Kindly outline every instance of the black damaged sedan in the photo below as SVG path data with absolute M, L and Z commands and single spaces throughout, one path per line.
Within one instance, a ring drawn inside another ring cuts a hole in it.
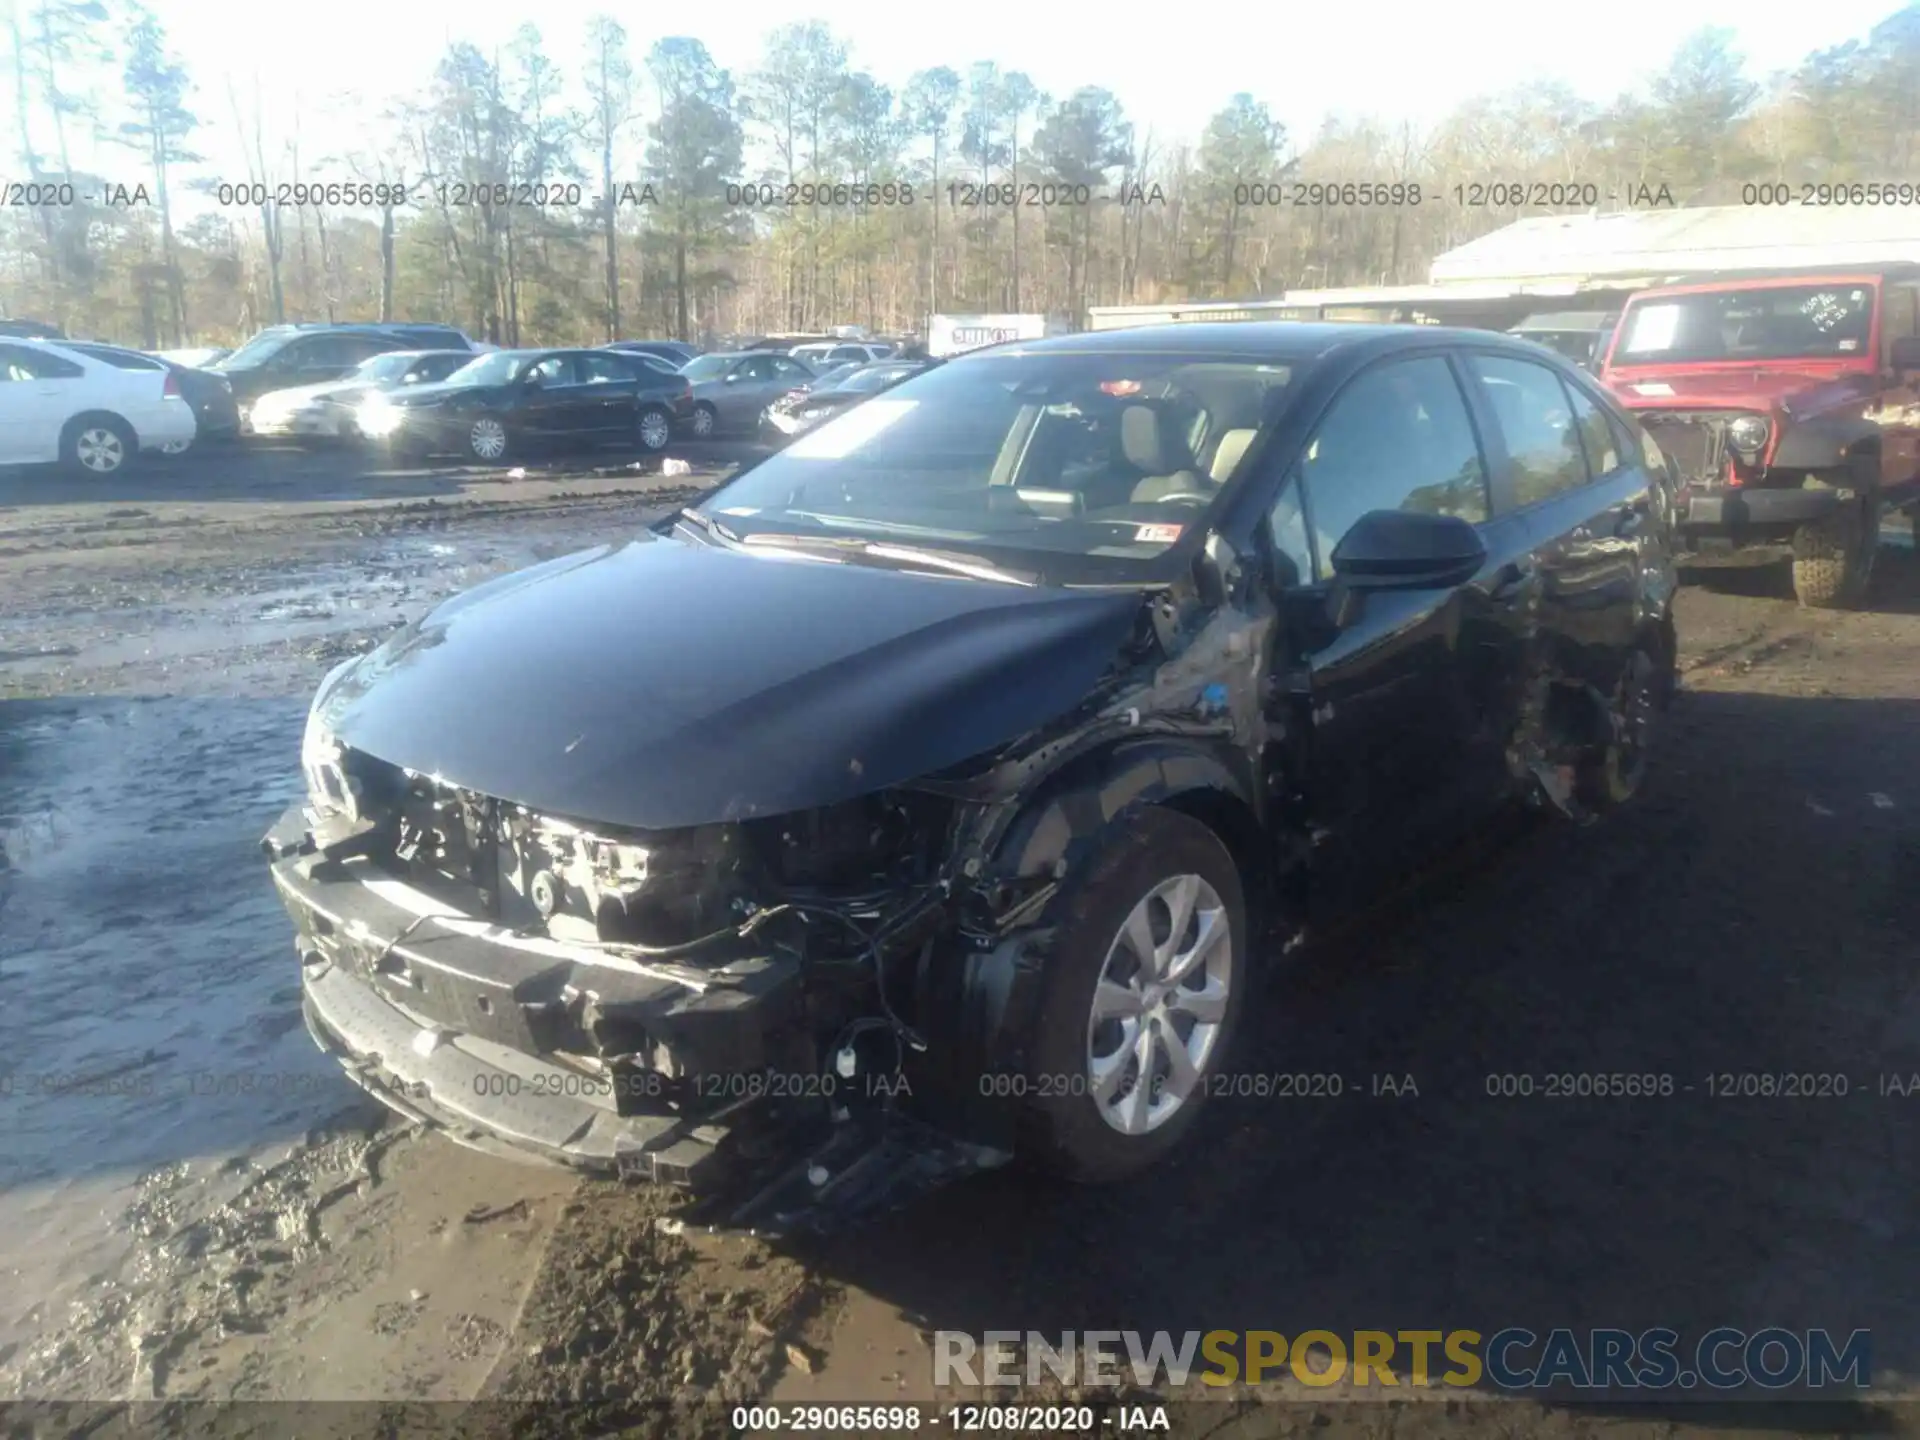
M 937 366 L 808 433 L 646 534 L 548 563 L 457 597 L 322 684 L 302 748 L 309 794 L 266 837 L 273 877 L 296 923 L 307 1026 L 358 1084 L 460 1142 L 689 1185 L 762 1224 L 799 1223 L 1018 1153 L 1080 1180 L 1124 1176 L 1174 1147 L 1202 1109 L 1270 943 L 1351 906 L 1516 798 L 1586 820 L 1634 796 L 1674 674 L 1668 473 L 1636 424 L 1579 370 L 1544 349 L 1500 335 L 1433 328 L 1238 324 L 1076 336 L 999 348 Z

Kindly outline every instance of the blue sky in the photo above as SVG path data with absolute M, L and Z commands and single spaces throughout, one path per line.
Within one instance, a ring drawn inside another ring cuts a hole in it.
M 1210 114 L 1234 91 L 1251 91 L 1303 140 L 1329 112 L 1432 122 L 1462 98 L 1533 79 L 1561 79 L 1592 98 L 1606 99 L 1657 71 L 1681 37 L 1705 23 L 1734 28 L 1756 74 L 1791 65 L 1808 51 L 1866 34 L 1899 0 L 1828 0 L 1818 7 L 1756 5 L 1728 0 L 1615 0 L 1601 7 L 1550 6 L 1535 0 L 1479 0 L 1478 4 L 1280 5 L 1221 0 L 1206 6 L 975 0 L 960 6 L 928 6 L 903 0 L 840 0 L 818 11 L 772 0 L 724 0 L 708 6 L 612 4 L 591 0 L 328 0 L 285 8 L 230 0 L 150 0 L 199 84 L 193 104 L 208 124 L 198 142 L 213 178 L 245 178 L 226 93 L 229 81 L 245 97 L 259 78 L 270 136 L 290 134 L 295 105 L 305 114 L 302 149 L 307 156 L 355 143 L 389 97 L 420 89 L 449 39 L 501 44 L 526 19 L 538 24 L 556 61 L 577 70 L 588 16 L 611 12 L 627 26 L 637 55 L 665 34 L 695 34 L 736 75 L 756 65 L 765 33 L 782 23 L 814 14 L 854 41 L 854 60 L 897 88 L 917 68 L 992 58 L 1059 96 L 1082 84 L 1102 84 L 1118 93 L 1133 118 L 1164 137 L 1195 139 Z M 139 179 L 136 156 L 111 146 L 100 157 L 111 177 Z M 13 114 L 10 73 L 0 78 L 7 118 Z M 10 158 L 16 148 L 10 133 L 0 145 Z

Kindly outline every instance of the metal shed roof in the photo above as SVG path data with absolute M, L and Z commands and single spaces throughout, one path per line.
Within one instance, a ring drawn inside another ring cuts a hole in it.
M 1604 215 L 1544 216 L 1524 219 L 1437 257 L 1429 274 L 1435 285 L 1541 282 L 1592 282 L 1601 277 L 1630 278 L 1651 283 L 1671 276 L 1809 267 L 1861 267 L 1920 262 L 1920 206 L 1812 206 L 1792 204 L 1628 211 Z

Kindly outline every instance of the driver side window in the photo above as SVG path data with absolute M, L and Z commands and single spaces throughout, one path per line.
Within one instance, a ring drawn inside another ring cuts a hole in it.
M 1488 516 L 1486 469 L 1462 393 L 1445 357 L 1430 356 L 1375 366 L 1347 385 L 1324 417 L 1282 496 L 1304 497 L 1305 523 L 1311 534 L 1315 577 L 1330 580 L 1332 552 L 1354 522 L 1372 510 L 1402 510 L 1455 516 L 1478 524 Z M 1280 525 L 1276 515 L 1274 534 L 1279 543 Z

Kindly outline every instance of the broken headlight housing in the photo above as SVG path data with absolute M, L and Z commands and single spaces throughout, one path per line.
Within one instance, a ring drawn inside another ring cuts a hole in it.
M 343 751 L 328 727 L 325 718 L 326 704 L 337 683 L 355 661 L 348 660 L 333 668 L 322 681 L 308 715 L 302 737 L 301 763 L 308 790 L 308 819 L 313 822 L 330 815 L 356 816 L 357 792 L 342 766 Z

